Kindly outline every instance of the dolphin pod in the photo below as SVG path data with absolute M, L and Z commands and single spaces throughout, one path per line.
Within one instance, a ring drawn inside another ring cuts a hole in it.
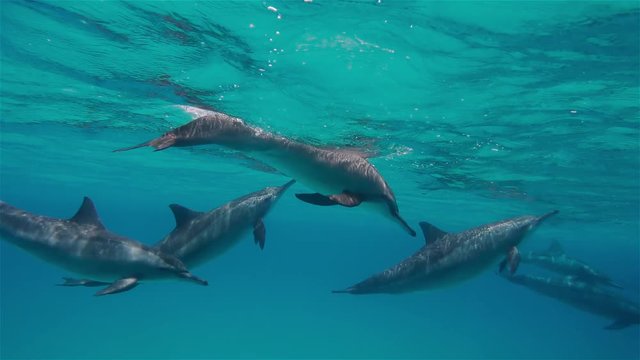
M 558 211 L 554 211 L 541 216 L 528 215 L 504 220 L 470 229 L 459 233 L 448 233 L 426 222 L 420 223 L 427 244 L 413 255 L 390 268 L 365 280 L 343 290 L 334 290 L 335 293 L 365 294 L 378 293 L 401 293 L 443 287 L 454 284 L 478 275 L 501 257 L 505 257 L 500 267 L 502 272 L 508 262 L 512 274 L 516 271 L 518 260 L 517 246 L 527 234 L 544 220 Z
M 148 246 L 108 231 L 100 221 L 92 201 L 87 197 L 74 217 L 67 219 L 56 219 L 32 214 L 0 201 L 0 237 L 48 261 L 83 277 L 75 278 L 65 277 L 61 286 L 105 287 L 95 295 L 113 294 L 133 289 L 142 281 L 166 278 L 179 278 L 207 286 L 206 281 L 195 276 L 187 269 L 214 259 L 236 244 L 245 234 L 252 232 L 254 241 L 261 249 L 265 247 L 266 231 L 263 219 L 288 188 L 297 180 L 317 192 L 294 194 L 298 199 L 314 205 L 355 207 L 361 204 L 368 204 L 397 223 L 413 237 L 417 234 L 401 216 L 394 193 L 381 175 L 365 156 L 355 151 L 319 147 L 286 138 L 247 124 L 243 120 L 218 112 L 182 107 L 188 112 L 197 114 L 194 120 L 155 139 L 114 151 L 125 151 L 148 146 L 158 151 L 169 148 L 211 144 L 225 146 L 266 164 L 294 179 L 281 186 L 269 187 L 243 196 L 207 212 L 198 212 L 177 204 L 169 205 L 175 217 L 175 228 L 154 246 Z M 613 318 L 614 322 L 606 328 L 617 329 L 638 323 L 638 306 L 598 286 L 620 287 L 610 279 L 577 259 L 568 258 L 556 243 L 546 252 L 520 255 L 517 245 L 543 221 L 558 212 L 554 211 L 540 216 L 526 215 L 476 227 L 459 233 L 448 233 L 427 222 L 418 223 L 425 237 L 425 245 L 414 254 L 396 265 L 336 293 L 364 294 L 383 293 L 403 293 L 444 287 L 458 283 L 478 275 L 491 266 L 499 263 L 498 272 L 512 282 L 559 299 L 588 311 Z M 521 262 L 535 264 L 568 276 L 561 278 L 542 278 L 515 274 Z
M 381 213 L 390 217 L 401 226 L 413 237 L 416 233 L 399 214 L 399 209 L 393 192 L 385 180 L 376 169 L 366 158 L 354 151 L 316 147 L 273 134 L 257 127 L 246 124 L 243 120 L 218 112 L 201 112 L 199 117 L 184 125 L 172 130 L 157 138 L 137 145 L 115 150 L 116 152 L 125 151 L 148 146 L 158 151 L 173 147 L 184 147 L 208 144 L 216 144 L 247 153 L 251 157 L 261 161 L 317 191 L 316 193 L 300 193 L 295 195 L 298 199 L 311 204 L 323 206 L 341 205 L 347 207 L 354 207 L 364 203 L 370 203 Z
M 12 206 L 4 202 L 0 202 L 0 236 L 12 243 L 45 260 L 75 273 L 90 277 L 93 280 L 83 279 L 79 280 L 66 278 L 63 286 L 92 286 L 109 285 L 102 290 L 98 291 L 96 295 L 114 294 L 132 289 L 138 285 L 139 281 L 174 277 L 188 280 L 207 286 L 207 282 L 190 273 L 179 259 L 138 242 L 108 231 L 100 221 L 93 202 L 86 196 L 81 207 L 71 219 L 51 218 L 30 213 Z
M 504 278 L 515 284 L 523 286 L 534 291 L 553 298 L 587 312 L 607 317 L 613 319 L 613 322 L 604 328 L 612 330 L 625 328 L 633 324 L 640 324 L 640 308 L 638 304 L 598 286 L 582 281 L 575 276 L 553 277 L 544 277 L 525 275 L 518 275 Z

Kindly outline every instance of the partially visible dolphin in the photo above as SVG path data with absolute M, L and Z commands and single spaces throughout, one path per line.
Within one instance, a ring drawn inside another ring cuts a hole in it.
M 521 216 L 470 229 L 459 233 L 447 233 L 426 222 L 420 222 L 426 243 L 418 252 L 394 266 L 346 289 L 333 291 L 337 293 L 366 294 L 375 293 L 402 293 L 448 286 L 476 276 L 496 261 L 501 256 L 507 255 L 500 265 L 500 273 L 508 264 L 513 275 L 518 265 L 518 252 L 516 247 L 528 233 L 545 219 L 558 212 L 554 211 L 541 216 Z
M 64 286 L 91 286 L 110 285 L 95 295 L 113 294 L 129 290 L 138 285 L 139 280 L 145 280 L 176 277 L 192 281 L 207 286 L 207 282 L 191 274 L 180 260 L 136 241 L 118 235 L 108 231 L 100 221 L 93 202 L 86 196 L 81 207 L 71 219 L 51 218 L 30 213 L 0 201 L 0 237 L 51 263 L 55 264 L 75 273 L 108 282 L 94 280 L 65 278 Z
M 558 273 L 562 275 L 573 276 L 582 281 L 596 285 L 600 284 L 618 288 L 623 288 L 619 284 L 615 283 L 611 278 L 604 274 L 597 271 L 585 263 L 577 259 L 567 256 L 559 242 L 555 239 L 546 251 L 542 252 L 531 252 L 524 254 L 521 258 L 522 263 L 527 263 L 536 265 Z
M 262 249 L 265 243 L 266 232 L 263 220 L 271 208 L 283 194 L 296 180 L 292 180 L 282 186 L 276 187 L 270 187 L 245 195 L 208 212 L 197 212 L 176 204 L 169 205 L 175 216 L 176 228 L 155 246 L 162 252 L 174 255 L 190 267 L 198 265 L 221 254 L 239 241 L 246 232 L 253 230 L 254 240 Z
M 516 275 L 514 276 L 505 276 L 506 279 L 515 284 L 521 285 L 537 292 L 556 299 L 582 310 L 599 315 L 614 319 L 612 323 L 604 328 L 606 329 L 621 329 L 631 325 L 640 323 L 640 308 L 638 304 L 623 297 L 598 286 L 581 281 L 574 276 L 556 277 L 543 277 L 524 275 Z
M 217 144 L 248 153 L 252 157 L 305 184 L 319 192 L 308 194 L 295 194 L 299 199 L 312 204 L 321 206 L 340 205 L 348 207 L 357 206 L 364 202 L 373 204 L 377 209 L 397 222 L 413 237 L 417 234 L 400 215 L 394 193 L 374 166 L 362 155 L 354 151 L 322 148 L 306 144 L 273 134 L 257 127 L 246 124 L 243 120 L 218 112 L 207 111 L 193 121 L 168 132 L 158 138 L 134 146 L 118 149 L 114 151 L 125 151 L 147 146 L 153 147 L 157 151 L 166 149 L 173 146 L 180 147 L 208 144 Z

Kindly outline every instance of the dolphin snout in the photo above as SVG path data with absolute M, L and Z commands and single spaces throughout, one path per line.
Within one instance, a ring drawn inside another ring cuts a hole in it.
M 206 286 L 208 285 L 208 281 L 200 278 L 196 276 L 189 272 L 181 272 L 183 273 L 179 273 L 178 276 L 187 280 L 193 281 L 201 285 Z

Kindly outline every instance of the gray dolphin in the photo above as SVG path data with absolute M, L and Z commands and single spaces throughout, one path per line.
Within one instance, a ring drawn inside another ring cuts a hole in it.
M 273 134 L 257 127 L 250 126 L 240 119 L 216 112 L 207 112 L 206 114 L 155 139 L 134 146 L 118 149 L 114 151 L 125 151 L 147 146 L 153 147 L 157 151 L 166 149 L 173 146 L 182 147 L 206 144 L 217 144 L 248 153 L 252 157 L 273 167 L 285 174 L 320 192 L 309 194 L 295 194 L 299 199 L 308 203 L 324 206 L 337 205 L 353 207 L 365 202 L 372 204 L 380 211 L 397 222 L 413 237 L 417 234 L 400 215 L 394 194 L 386 182 L 376 169 L 365 157 L 354 151 L 322 148 L 302 143 Z
M 497 260 L 500 256 L 507 255 L 500 265 L 501 273 L 508 263 L 513 274 L 518 266 L 518 254 L 516 246 L 522 241 L 526 234 L 542 221 L 558 211 L 554 211 L 542 216 L 533 216 L 529 215 L 513 218 L 474 228 L 458 233 L 447 233 L 426 222 L 420 222 L 425 237 L 426 245 L 413 255 L 394 266 L 346 289 L 333 291 L 337 293 L 366 294 L 373 293 L 401 293 L 443 287 L 468 279 L 479 274 Z
M 619 284 L 615 283 L 610 277 L 597 271 L 585 263 L 577 259 L 567 256 L 559 242 L 555 239 L 546 251 L 542 252 L 531 252 L 524 254 L 521 258 L 522 263 L 527 263 L 536 265 L 558 273 L 562 275 L 573 276 L 582 281 L 596 285 L 600 284 L 618 288 L 623 288 Z
M 292 180 L 282 186 L 278 187 L 270 187 L 245 195 L 208 212 L 197 212 L 176 204 L 169 205 L 175 216 L 176 228 L 155 246 L 160 250 L 165 253 L 174 255 L 190 267 L 211 259 L 221 254 L 239 241 L 246 232 L 253 229 L 254 241 L 262 248 L 264 248 L 266 231 L 262 220 L 280 197 L 296 180 Z
M 86 196 L 81 207 L 71 219 L 51 218 L 30 213 L 0 201 L 0 237 L 41 258 L 75 273 L 90 277 L 93 280 L 65 278 L 64 286 L 89 286 L 110 285 L 95 295 L 104 295 L 117 293 L 129 290 L 138 285 L 139 280 L 146 280 L 176 277 L 193 281 L 205 286 L 207 282 L 191 274 L 180 260 L 173 256 L 164 254 L 158 250 L 108 231 L 100 221 L 93 202 Z M 99 281 L 94 279 L 104 280 L 108 282 Z
M 585 311 L 614 319 L 612 323 L 604 328 L 608 329 L 621 329 L 631 325 L 640 323 L 640 308 L 638 304 L 623 297 L 598 286 L 581 281 L 574 276 L 556 277 L 543 277 L 524 275 L 517 275 L 513 276 L 505 276 L 506 279 L 515 284 L 524 286 L 532 290 L 556 299 Z

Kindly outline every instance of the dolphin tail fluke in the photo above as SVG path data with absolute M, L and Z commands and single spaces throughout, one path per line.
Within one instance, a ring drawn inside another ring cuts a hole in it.
M 113 152 L 122 152 L 149 146 L 154 148 L 154 151 L 160 151 L 168 148 L 176 144 L 176 138 L 174 134 L 168 133 L 158 138 L 132 146 L 113 150 Z

